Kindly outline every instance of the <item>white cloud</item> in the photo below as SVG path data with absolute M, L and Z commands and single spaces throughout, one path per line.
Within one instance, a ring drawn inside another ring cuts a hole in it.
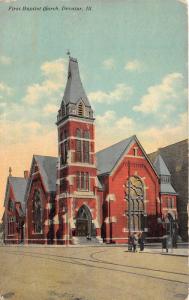
M 110 58 L 103 61 L 103 67 L 106 69 L 110 70 L 115 68 L 115 62 L 113 58 Z
M 52 61 L 48 61 L 42 64 L 41 69 L 41 70 L 44 75 L 45 76 L 54 81 L 56 80 L 61 81 L 64 79 L 64 74 L 67 70 L 65 69 L 66 61 L 65 59 L 60 59 L 62 58 Z
M 103 123 L 104 124 L 105 124 L 111 121 L 114 121 L 116 118 L 116 113 L 113 111 L 107 111 L 103 114 L 105 115 L 98 115 L 97 114 L 96 119 L 97 125 L 98 123 L 101 127 Z
M 13 89 L 5 83 L 4 82 L 0 82 L 0 92 L 2 92 L 4 94 L 9 96 L 12 95 L 13 91 Z
M 58 106 L 57 106 L 53 104 L 48 104 L 44 107 L 43 111 L 45 115 L 49 115 L 53 113 L 57 113 L 58 111 Z
M 120 130 L 125 130 L 129 128 L 134 128 L 134 123 L 132 119 L 125 116 L 125 117 L 120 118 L 116 123 L 117 128 Z
M 63 91 L 63 88 L 65 84 L 66 72 L 67 72 L 66 63 L 64 59 L 59 59 L 52 61 L 48 61 L 42 64 L 41 69 L 42 73 L 45 78 L 41 83 L 37 83 L 32 85 L 27 88 L 27 92 L 25 98 L 24 96 L 23 101 L 29 104 L 34 105 L 40 101 L 43 97 L 45 101 L 50 100 L 54 97 L 59 95 L 59 93 Z
M 133 60 L 131 61 L 130 61 L 126 64 L 124 69 L 127 71 L 139 71 L 137 72 L 141 71 L 143 66 L 141 62 L 137 60 Z
M 124 101 L 128 100 L 129 96 L 132 95 L 132 88 L 122 83 L 116 85 L 115 89 L 109 92 L 100 91 L 92 92 L 88 94 L 89 100 L 93 102 L 100 103 L 114 104 L 115 102 Z
M 176 0 L 179 2 L 183 4 L 188 5 L 188 1 L 186 0 Z
M 178 123 L 176 125 L 172 126 L 170 124 L 166 124 L 162 127 L 153 127 L 146 129 L 142 131 L 138 131 L 137 134 L 142 142 L 146 151 L 149 153 L 153 151 L 156 151 L 159 147 L 163 147 L 177 142 L 187 138 L 188 136 L 187 125 L 188 127 L 188 118 L 187 113 L 184 113 L 179 115 L 178 119 Z
M 0 198 L 3 199 L 5 194 L 6 180 L 8 173 L 8 167 L 11 166 L 13 171 L 12 172 L 13 176 L 18 176 L 23 177 L 23 170 L 29 170 L 33 154 L 48 155 L 57 156 L 57 137 L 56 128 L 53 129 L 49 128 L 39 128 L 40 124 L 34 123 L 27 124 L 23 123 L 18 124 L 14 122 L 11 123 L 7 122 L 4 125 L 4 134 L 2 135 L 0 122 L 0 139 L 1 140 L 0 147 L 0 153 L 1 161 L 0 192 Z M 0 216 L 1 218 L 2 207 L 0 205 Z M 16 133 L 15 139 L 11 138 L 11 135 L 15 135 Z M 24 132 L 27 137 L 22 135 Z
M 114 111 L 107 111 L 102 115 L 97 115 L 96 118 L 96 132 L 97 146 L 97 150 L 101 149 L 128 137 L 134 134 L 136 130 L 136 128 L 134 122 L 130 117 L 124 116 L 120 118 L 117 115 Z
M 4 107 L 2 108 L 6 107 L 7 103 L 5 102 L 1 102 L 0 105 L 0 107 Z
M 11 64 L 12 61 L 10 57 L 6 56 L 0 56 L 0 64 L 8 65 Z
M 97 151 L 135 134 L 136 134 L 143 146 L 146 152 L 149 153 L 156 150 L 160 147 L 163 147 L 177 142 L 187 138 L 188 134 L 187 127 L 188 121 L 186 112 L 179 115 L 178 116 L 177 122 L 174 126 L 170 123 L 165 123 L 163 126 L 155 125 L 150 126 L 144 129 L 140 127 L 140 124 L 136 123 L 135 124 L 135 120 L 127 116 L 120 117 L 113 111 L 108 111 L 101 115 L 96 116 L 96 129 Z
M 33 121 L 10 121 L 6 120 L 0 120 L 0 139 L 4 145 L 11 144 L 16 144 L 20 142 L 28 141 L 29 140 L 31 136 L 35 135 L 41 130 L 45 130 L 39 122 Z
M 186 92 L 183 86 L 183 75 L 179 73 L 172 73 L 164 77 L 161 83 L 162 84 L 152 86 L 148 88 L 148 93 L 141 98 L 141 102 L 140 104 L 133 107 L 134 112 L 135 111 L 139 111 L 145 113 L 155 113 L 159 111 L 163 112 L 164 111 L 170 108 L 174 109 L 175 105 L 174 104 L 178 101 L 179 97 L 185 98 L 183 97 Z
M 7 3 L 16 2 L 18 0 L 0 0 L 0 3 Z

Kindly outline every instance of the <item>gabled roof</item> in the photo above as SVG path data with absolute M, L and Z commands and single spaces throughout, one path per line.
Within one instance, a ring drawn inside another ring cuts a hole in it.
M 69 61 L 68 74 L 67 82 L 63 98 L 64 103 L 67 105 L 69 103 L 71 103 L 76 104 L 81 98 L 85 105 L 89 107 L 91 106 L 88 99 L 83 87 L 80 77 L 77 59 L 73 58 L 70 57 Z
M 96 153 L 97 169 L 98 175 L 109 173 L 111 172 L 115 165 L 118 161 L 129 145 L 132 140 L 133 140 L 134 136 L 132 136 L 115 144 Z
M 154 162 L 154 165 L 159 176 L 160 175 L 164 175 L 169 176 L 171 175 L 165 163 L 160 154 L 159 153 Z
M 12 185 L 13 191 L 15 198 L 16 202 L 20 202 L 22 207 L 23 211 L 25 210 L 25 203 L 24 198 L 26 189 L 27 181 L 25 178 L 19 177 L 15 177 L 9 176 L 8 179 L 9 183 Z
M 50 192 L 55 192 L 56 190 L 56 175 L 57 167 L 56 169 L 58 159 L 57 158 L 57 157 L 46 156 L 34 155 L 34 158 L 39 168 L 40 173 L 42 177 L 43 182 L 47 191 Z

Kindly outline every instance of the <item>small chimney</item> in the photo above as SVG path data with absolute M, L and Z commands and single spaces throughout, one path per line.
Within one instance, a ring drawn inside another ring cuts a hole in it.
M 30 171 L 26 170 L 24 172 L 24 178 L 27 180 L 29 177 L 29 172 Z

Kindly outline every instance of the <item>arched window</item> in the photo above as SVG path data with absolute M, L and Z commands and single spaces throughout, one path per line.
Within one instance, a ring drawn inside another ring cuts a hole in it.
M 129 202 L 130 204 L 130 218 L 131 218 L 129 221 L 129 211 L 128 214 L 128 224 L 130 222 L 131 230 L 144 230 L 144 226 L 143 222 L 144 218 L 144 186 L 141 179 L 137 176 L 131 176 L 127 181 L 126 188 L 127 186 L 126 194 L 126 198 L 128 202 L 128 209 L 129 207 Z
M 84 116 L 84 106 L 82 102 L 81 101 L 78 105 L 78 110 L 77 111 L 79 116 Z
M 68 155 L 68 143 L 67 141 L 63 141 L 65 142 L 61 143 L 60 147 L 61 159 L 61 164 L 63 165 L 67 163 Z
M 82 134 L 81 129 L 77 128 L 76 131 L 76 137 L 81 138 Z
M 89 154 L 89 141 L 83 141 L 83 161 L 87 163 L 89 163 L 89 159 L 90 155 Z
M 81 129 L 77 128 L 76 131 L 76 136 L 78 139 L 76 141 L 76 162 L 81 162 L 82 160 L 82 141 L 79 139 L 83 136 L 82 135 Z
M 35 233 L 42 233 L 42 205 L 41 201 L 40 192 L 39 190 L 35 190 L 34 194 L 33 203 L 33 229 Z
M 89 173 L 87 172 L 77 172 L 76 175 L 76 184 L 77 190 L 80 190 L 89 191 L 90 187 L 89 180 L 90 182 Z
M 76 140 L 76 162 L 82 162 L 82 144 L 81 140 Z
M 90 132 L 87 130 L 85 130 L 84 133 L 84 138 L 86 139 L 90 139 Z

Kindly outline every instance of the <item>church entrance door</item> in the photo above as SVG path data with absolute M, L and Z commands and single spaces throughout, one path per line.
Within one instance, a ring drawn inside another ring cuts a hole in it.
M 83 205 L 84 206 L 81 206 L 79 210 L 77 215 L 76 226 L 76 235 L 79 236 L 89 236 L 90 238 L 91 234 L 92 222 L 92 217 L 90 211 L 87 206 Z

